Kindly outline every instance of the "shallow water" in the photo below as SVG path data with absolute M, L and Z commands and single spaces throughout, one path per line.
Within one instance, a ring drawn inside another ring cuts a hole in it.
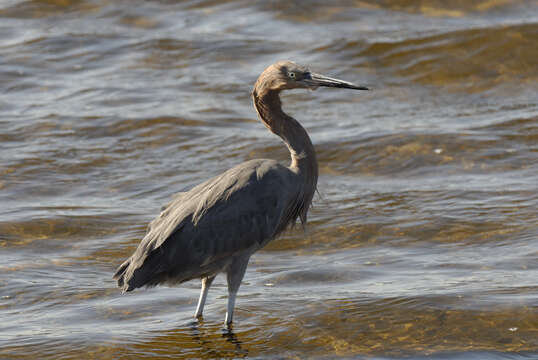
M 0 358 L 23 359 L 233 358 L 242 357 L 268 358 L 477 359 L 538 359 L 538 19 L 538 1 L 477 0 L 471 1 L 324 1 L 208 1 L 8 0 L 0 3 L 0 260 Z M 251 105 L 250 92 L 255 79 L 266 66 L 280 59 L 291 59 L 321 73 L 370 86 L 374 91 L 361 92 L 327 89 L 314 92 L 294 91 L 284 96 L 285 109 L 306 126 L 318 151 L 320 179 L 307 230 L 292 229 L 253 257 L 239 293 L 233 332 L 222 329 L 226 300 L 225 278 L 218 277 L 210 293 L 202 323 L 192 321 L 200 284 L 192 281 L 178 288 L 159 287 L 122 296 L 111 277 L 116 266 L 133 251 L 150 221 L 171 196 L 248 159 L 269 157 L 288 162 L 287 149 L 260 124 Z

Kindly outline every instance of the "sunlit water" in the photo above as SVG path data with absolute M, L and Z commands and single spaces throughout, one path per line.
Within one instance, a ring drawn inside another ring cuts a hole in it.
M 416 1 L 311 1 L 211 1 L 5 0 L 0 7 L 0 359 L 48 359 L 217 358 L 222 357 L 293 358 L 538 359 L 538 2 L 530 0 Z M 223 330 L 226 296 L 225 278 L 219 276 L 211 289 L 203 323 L 192 319 L 200 284 L 192 281 L 180 287 L 140 290 L 122 296 L 111 277 L 116 266 L 133 251 L 150 221 L 173 193 L 184 190 L 247 159 L 270 157 L 288 162 L 287 149 L 257 121 L 249 94 L 257 75 L 268 65 L 280 59 L 291 59 L 316 71 L 372 87 L 370 93 L 328 89 L 315 92 L 295 91 L 284 96 L 285 109 L 305 125 L 315 144 L 320 166 L 319 191 L 305 232 L 298 226 L 253 257 L 239 294 L 233 332 Z

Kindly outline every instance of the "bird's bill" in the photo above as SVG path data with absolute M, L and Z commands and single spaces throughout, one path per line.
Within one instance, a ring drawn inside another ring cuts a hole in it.
M 337 79 L 328 77 L 320 74 L 314 73 L 310 73 L 310 78 L 302 80 L 310 86 L 314 88 L 321 86 L 328 87 L 344 88 L 360 90 L 370 90 L 364 86 L 360 86 L 352 83 Z

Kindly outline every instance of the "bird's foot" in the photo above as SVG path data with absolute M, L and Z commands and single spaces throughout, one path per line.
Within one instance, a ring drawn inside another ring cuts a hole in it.
M 232 325 L 233 312 L 227 312 L 225 318 L 224 324 L 227 329 L 231 329 Z

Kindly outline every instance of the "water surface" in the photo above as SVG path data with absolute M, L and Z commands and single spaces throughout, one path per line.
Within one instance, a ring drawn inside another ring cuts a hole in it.
M 538 132 L 538 2 L 522 0 L 424 1 L 295 1 L 205 1 L 11 0 L 0 3 L 0 350 L 0 357 L 9 359 L 254 358 L 489 359 L 538 359 Z M 122 296 L 111 277 L 116 266 L 135 249 L 149 222 L 171 196 L 248 159 L 269 157 L 288 163 L 287 149 L 257 121 L 249 93 L 258 74 L 268 65 L 289 58 L 318 72 L 373 87 L 373 92 L 354 92 L 331 89 L 291 92 L 283 97 L 285 108 L 309 130 L 321 164 L 318 191 L 305 232 L 298 226 L 253 256 L 239 294 L 233 331 L 223 330 L 226 296 L 225 277 L 219 276 L 210 292 L 203 323 L 192 320 L 200 284 L 194 281 L 177 288 L 159 287 Z

